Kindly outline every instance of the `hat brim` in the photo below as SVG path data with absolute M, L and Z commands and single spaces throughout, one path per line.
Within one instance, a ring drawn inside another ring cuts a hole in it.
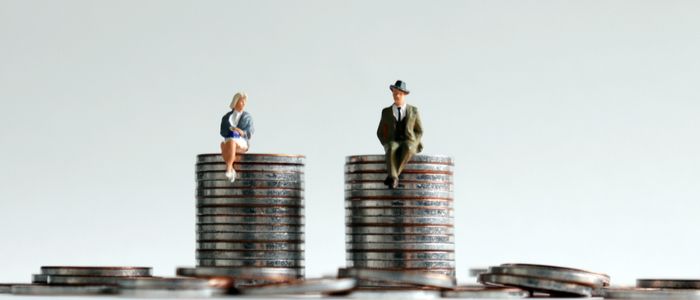
M 390 85 L 390 90 L 392 89 L 396 89 L 401 91 L 407 94 L 411 93 L 409 92 L 411 91 L 406 90 L 394 85 Z

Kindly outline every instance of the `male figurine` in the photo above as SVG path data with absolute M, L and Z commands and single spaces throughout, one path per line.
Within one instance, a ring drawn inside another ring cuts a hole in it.
M 381 119 L 377 131 L 377 135 L 385 150 L 388 175 L 384 183 L 390 188 L 394 189 L 398 187 L 398 178 L 407 163 L 415 153 L 420 153 L 423 147 L 421 141 L 423 131 L 420 118 L 416 106 L 406 105 L 405 98 L 409 93 L 406 87 L 406 83 L 398 79 L 394 85 L 389 85 L 393 96 L 394 104 L 382 110 Z

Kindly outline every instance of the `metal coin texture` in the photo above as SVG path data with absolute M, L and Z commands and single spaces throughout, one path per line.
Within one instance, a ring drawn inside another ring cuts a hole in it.
M 353 299 L 404 299 L 408 300 L 429 299 L 435 299 L 440 298 L 440 291 L 434 290 L 405 289 L 387 289 L 385 288 L 369 289 L 362 288 L 364 289 L 355 290 L 346 297 Z
M 403 172 L 410 173 L 419 173 L 423 172 L 428 173 L 453 173 L 453 166 L 444 164 L 431 164 L 427 163 L 411 164 L 410 163 L 405 165 Z M 380 172 L 387 173 L 387 167 L 385 163 L 363 163 L 359 164 L 345 164 L 345 173 L 363 173 Z
M 113 276 L 136 277 L 144 277 L 151 276 L 151 267 L 133 267 L 129 266 L 125 267 L 95 266 L 41 266 L 41 273 L 44 275 L 57 275 L 80 276 Z
M 47 283 L 50 285 L 118 285 L 119 280 L 130 279 L 149 278 L 153 277 L 134 277 L 112 276 L 83 276 L 61 275 L 47 275 Z
M 454 243 L 454 235 L 346 235 L 346 242 L 351 243 L 424 243 Z
M 197 182 L 197 188 L 219 188 L 242 189 L 266 189 L 264 188 L 273 189 L 295 189 L 304 190 L 304 181 L 275 181 L 253 180 L 237 180 L 232 183 L 228 181 L 222 181 L 201 181 Z
M 461 298 L 492 299 L 510 299 L 527 298 L 531 295 L 529 292 L 521 289 L 515 288 L 484 287 L 484 286 L 459 286 L 451 290 L 442 290 L 442 298 Z
M 605 288 L 603 291 L 605 299 L 625 299 L 648 300 L 700 300 L 700 290 L 694 289 L 657 289 L 635 288 Z
M 346 248 L 348 252 L 354 252 L 358 250 L 364 250 L 368 251 L 373 250 L 395 251 L 414 250 L 443 251 L 454 251 L 455 247 L 454 243 L 346 243 Z
M 412 156 L 408 163 L 408 164 L 421 163 L 451 164 L 455 163 L 452 158 L 448 156 L 440 155 L 430 155 L 418 154 Z M 386 161 L 386 156 L 383 154 L 373 154 L 371 155 L 359 155 L 347 156 L 345 162 L 348 163 L 380 163 Z
M 268 172 L 257 172 L 250 171 L 246 172 L 238 172 L 236 175 L 236 180 L 254 180 L 277 181 L 281 181 L 304 182 L 304 173 L 276 172 L 266 171 Z M 225 175 L 225 171 L 214 171 L 212 172 L 197 172 L 195 179 L 198 181 L 230 181 Z
M 345 255 L 348 260 L 367 261 L 428 261 L 432 260 L 445 261 L 454 261 L 455 256 L 454 252 L 436 252 L 421 251 L 417 252 L 350 252 Z
M 304 207 L 304 198 L 296 198 L 266 197 L 262 198 L 242 197 L 197 197 L 197 206 L 237 205 L 242 206 L 281 206 Z
M 361 225 L 371 225 L 388 224 L 399 225 L 397 224 L 406 225 L 410 224 L 417 225 L 452 225 L 455 220 L 451 217 L 384 217 L 362 216 L 346 216 L 346 223 L 348 226 Z
M 304 251 L 208 251 L 198 250 L 196 256 L 197 259 L 256 259 L 269 260 L 273 259 L 290 260 L 304 260 Z
M 256 295 L 260 296 L 267 295 L 282 295 L 305 294 L 327 294 L 343 292 L 353 289 L 356 285 L 356 280 L 351 278 L 321 278 L 317 279 L 308 279 L 295 282 L 276 284 L 258 287 L 242 288 L 240 293 L 247 295 Z
M 175 290 L 184 289 L 201 289 L 210 287 L 209 281 L 205 279 L 187 278 L 141 278 L 137 279 L 131 279 L 121 280 L 117 282 L 120 288 L 135 289 L 177 289 Z
M 637 288 L 647 288 L 670 289 L 700 289 L 700 279 L 637 279 Z
M 448 191 L 418 190 L 387 189 L 383 190 L 351 190 L 345 191 L 345 199 L 381 199 L 385 198 L 392 199 L 413 199 L 428 198 L 449 199 L 453 199 L 453 193 Z
M 291 198 L 300 198 L 304 197 L 304 191 L 296 189 L 239 189 L 217 188 L 213 188 L 209 189 L 197 189 L 196 196 L 201 197 L 209 197 L 232 196 L 244 198 L 245 197 L 268 197 Z
M 404 182 L 399 182 L 399 189 L 416 190 L 432 190 L 449 191 L 453 191 L 453 185 L 448 183 L 436 183 Z M 382 182 L 365 182 L 363 183 L 349 183 L 345 184 L 345 190 L 383 190 L 388 187 Z
M 399 185 L 403 182 L 413 182 L 436 183 L 453 183 L 453 175 L 440 173 L 441 174 L 417 173 L 403 173 L 399 175 Z M 383 182 L 387 177 L 386 173 L 345 173 L 344 177 L 345 183 L 364 182 Z
M 376 200 L 370 200 L 356 199 L 354 200 L 345 200 L 345 208 L 360 208 L 365 207 L 369 208 L 378 207 L 403 208 L 424 208 L 428 207 L 441 208 L 453 208 L 453 200 L 437 199 L 398 199 Z
M 441 288 L 453 288 L 455 285 L 455 278 L 451 276 L 436 273 L 419 271 L 397 271 L 377 270 L 354 268 L 346 268 L 348 269 L 343 269 L 338 273 L 344 277 L 349 277 L 367 280 L 382 281 L 393 283 L 413 284 L 413 285 L 434 287 Z
M 238 172 L 256 171 L 271 172 L 286 172 L 293 173 L 291 172 L 303 173 L 305 167 L 302 165 L 263 164 L 238 164 L 234 163 L 233 168 Z M 199 163 L 195 165 L 195 172 L 201 172 L 226 171 L 226 165 L 221 163 Z
M 593 288 L 589 286 L 587 286 L 559 281 L 530 277 L 511 275 L 504 275 L 485 273 L 483 273 L 478 276 L 478 282 L 488 285 L 497 285 L 515 287 L 521 288 L 527 290 L 533 290 L 556 295 L 560 294 L 567 295 L 573 295 L 587 297 L 591 297 Z
M 198 216 L 197 219 L 198 224 L 264 224 L 275 224 L 298 225 L 304 225 L 304 217 L 298 216 L 247 216 L 225 215 L 219 215 L 217 216 Z
M 235 163 L 259 163 L 282 164 L 305 164 L 305 156 L 301 155 L 275 154 L 243 153 L 245 154 L 237 154 L 236 157 Z M 210 154 L 201 154 L 197 155 L 197 163 L 206 163 L 213 162 L 224 163 L 221 153 L 212 153 Z
M 11 285 L 11 293 L 17 295 L 30 295 L 53 296 L 66 296 L 89 295 L 98 295 L 113 294 L 117 292 L 117 288 L 114 286 L 90 285 L 63 285 L 65 286 L 55 285 L 27 284 Z
M 258 225 L 254 224 L 250 225 L 242 224 L 237 225 L 196 225 L 197 232 L 216 232 L 220 233 L 227 232 L 235 232 L 242 233 L 247 232 L 251 233 L 260 232 L 265 232 L 272 233 L 270 232 L 287 233 L 304 233 L 304 226 L 298 225 Z
M 235 279 L 247 279 L 258 280 L 258 279 L 274 281 L 288 281 L 296 278 L 303 277 L 304 272 L 303 269 L 279 268 L 264 268 L 244 267 L 232 268 L 210 267 L 198 267 L 196 268 L 177 268 L 176 274 L 180 276 L 193 277 L 231 277 Z
M 347 261 L 348 267 L 361 268 L 375 269 L 396 268 L 401 268 L 406 270 L 417 269 L 442 269 L 455 268 L 455 261 L 402 261 L 372 260 L 371 261 L 365 260 L 355 260 L 353 261 Z
M 197 250 L 239 250 L 262 251 L 300 251 L 304 250 L 304 244 L 296 242 L 239 242 L 235 243 L 223 242 L 199 242 L 197 245 Z
M 345 208 L 346 215 L 351 217 L 355 216 L 388 217 L 402 217 L 406 216 L 413 217 L 454 217 L 453 209 L 449 208 L 435 209 L 437 208 L 429 208 Z
M 384 234 L 409 234 L 432 235 L 453 235 L 454 231 L 454 227 L 444 226 L 348 226 L 346 229 L 346 234 L 351 235 L 361 235 Z
M 489 273 L 495 274 L 524 276 L 540 278 L 573 283 L 595 287 L 600 287 L 609 285 L 610 279 L 608 275 L 586 271 L 578 269 L 563 267 L 543 265 L 525 264 L 504 264 L 498 267 L 492 267 L 489 269 Z
M 253 242 L 258 241 L 304 241 L 304 233 L 269 233 L 261 232 L 259 233 L 197 233 L 197 241 L 201 242 L 204 241 L 249 241 Z
M 299 268 L 304 267 L 304 260 L 289 260 L 275 259 L 271 260 L 251 259 L 198 259 L 197 262 L 198 266 L 205 267 L 259 267 L 282 268 Z
M 296 207 L 283 207 L 279 206 L 275 207 L 254 207 L 232 206 L 216 206 L 214 207 L 208 206 L 198 207 L 196 212 L 200 215 L 259 215 L 263 216 L 274 215 L 284 215 L 299 216 L 304 215 L 304 208 Z

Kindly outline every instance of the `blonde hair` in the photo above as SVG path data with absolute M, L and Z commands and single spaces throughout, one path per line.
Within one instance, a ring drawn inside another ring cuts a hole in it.
M 241 98 L 246 98 L 247 100 L 247 95 L 245 92 L 241 91 L 239 92 L 237 92 L 233 97 L 232 101 L 229 106 L 232 110 L 234 109 L 237 103 Z

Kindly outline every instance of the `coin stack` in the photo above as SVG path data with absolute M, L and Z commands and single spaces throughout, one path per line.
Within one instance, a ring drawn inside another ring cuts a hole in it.
M 387 173 L 384 155 L 362 155 L 346 157 L 345 174 L 346 241 L 346 262 L 349 269 L 439 273 L 455 278 L 453 218 L 453 161 L 450 157 L 442 156 L 416 155 L 409 161 L 399 178 L 399 188 L 389 189 L 384 183 Z M 403 285 L 377 281 L 359 280 L 358 286 L 365 288 L 397 287 Z
M 108 294 L 116 293 L 119 282 L 126 280 L 148 279 L 152 279 L 151 271 L 151 267 L 98 267 L 76 266 L 42 266 L 40 274 L 33 275 L 32 284 L 18 284 L 11 287 L 12 294 L 39 295 L 57 295 Z
M 553 266 L 528 264 L 503 264 L 499 266 L 490 267 L 487 273 L 482 273 L 478 275 L 478 281 L 483 284 L 491 286 L 502 286 L 520 288 L 532 292 L 545 293 L 551 296 L 582 297 L 587 297 L 596 296 L 598 291 L 602 290 L 610 284 L 610 277 L 604 274 L 591 272 L 577 269 Z
M 296 155 L 260 154 L 238 154 L 234 166 L 236 173 L 236 180 L 232 183 L 225 176 L 226 166 L 220 154 L 202 154 L 197 156 L 196 170 L 197 228 L 197 267 L 206 269 L 201 271 L 191 270 L 182 272 L 190 274 L 204 274 L 229 276 L 243 270 L 252 271 L 246 273 L 285 274 L 290 280 L 304 277 L 304 157 Z

